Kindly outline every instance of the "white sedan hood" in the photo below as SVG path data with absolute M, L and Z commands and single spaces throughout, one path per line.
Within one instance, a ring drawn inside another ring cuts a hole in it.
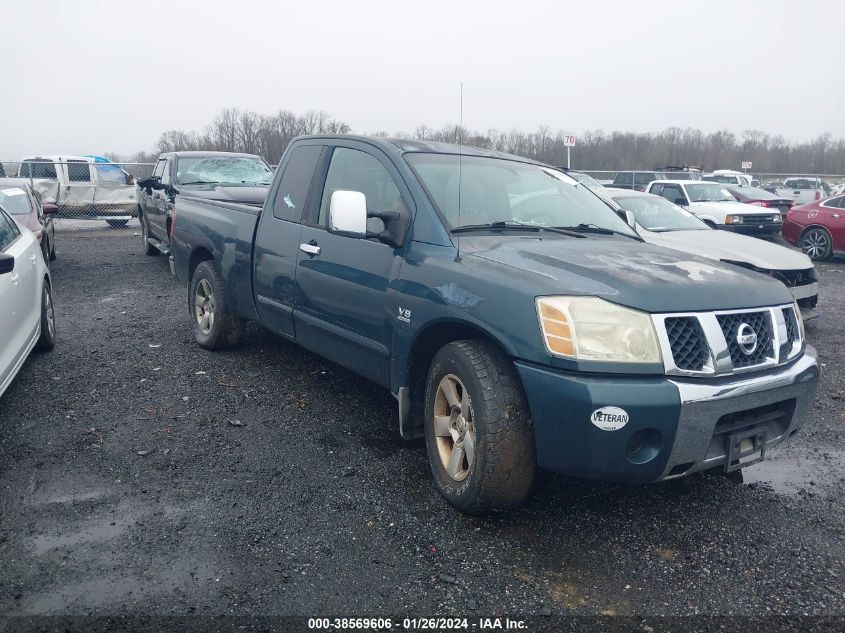
M 716 230 L 669 231 L 657 233 L 646 231 L 639 228 L 640 234 L 647 242 L 684 252 L 713 259 L 748 263 L 758 268 L 769 270 L 804 270 L 814 267 L 811 261 L 805 254 L 763 240 L 726 231 Z

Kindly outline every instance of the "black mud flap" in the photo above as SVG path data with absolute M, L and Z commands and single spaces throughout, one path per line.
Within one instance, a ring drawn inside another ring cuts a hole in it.
M 746 431 L 727 436 L 727 459 L 725 465 L 725 472 L 729 473 L 765 460 L 766 444 L 766 430 L 752 429 Z

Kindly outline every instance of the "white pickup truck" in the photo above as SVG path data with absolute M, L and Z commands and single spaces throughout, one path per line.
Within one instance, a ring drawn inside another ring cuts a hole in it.
M 789 177 L 784 182 L 783 187 L 779 187 L 775 190 L 776 195 L 793 199 L 796 206 L 819 200 L 827 195 L 824 189 L 824 186 L 820 178 L 812 177 Z
M 33 187 L 41 195 L 43 202 L 55 204 L 58 208 L 58 217 L 69 217 L 81 219 L 101 219 L 113 226 L 125 226 L 131 218 L 137 214 L 137 200 L 134 178 L 118 165 L 107 160 L 91 156 L 44 155 L 27 157 L 18 166 L 17 177 L 28 179 Z
M 721 184 L 713 182 L 674 180 L 658 180 L 650 183 L 646 189 L 648 193 L 662 196 L 671 202 L 687 209 L 694 215 L 713 228 L 728 230 L 740 233 L 761 235 L 772 235 L 780 233 L 782 229 L 782 215 L 777 209 L 767 210 L 757 206 L 738 202 L 732 194 Z

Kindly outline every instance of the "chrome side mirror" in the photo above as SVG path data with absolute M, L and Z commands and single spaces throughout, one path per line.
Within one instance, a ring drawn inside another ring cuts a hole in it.
M 329 230 L 334 233 L 339 233 L 350 237 L 363 238 L 367 236 L 367 204 L 365 195 L 360 191 L 336 190 L 331 195 L 329 211 Z
M 625 221 L 631 228 L 636 230 L 636 218 L 635 213 L 629 210 L 625 210 Z

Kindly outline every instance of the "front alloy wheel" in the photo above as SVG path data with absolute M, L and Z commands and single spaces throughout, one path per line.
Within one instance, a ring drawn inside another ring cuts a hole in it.
M 803 236 L 801 242 L 802 251 L 810 258 L 815 261 L 827 259 L 831 254 L 832 245 L 829 233 L 825 229 L 815 228 L 806 232 Z
M 210 334 L 214 324 L 214 308 L 215 310 L 214 295 L 210 284 L 207 279 L 201 279 L 197 286 L 194 304 L 195 316 L 197 320 L 198 327 L 203 334 L 208 335 Z
M 472 411 L 470 397 L 465 387 L 459 378 L 451 373 L 442 378 L 437 388 L 434 405 L 434 431 L 438 454 L 444 468 L 450 477 L 456 481 L 463 481 L 468 475 L 474 461 L 476 440 L 475 429 L 472 419 Z

